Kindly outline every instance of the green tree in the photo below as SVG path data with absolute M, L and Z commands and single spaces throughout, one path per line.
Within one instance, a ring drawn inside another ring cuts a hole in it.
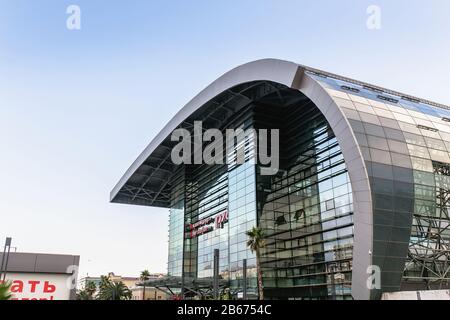
M 94 300 L 95 298 L 95 294 L 97 290 L 96 284 L 92 281 L 87 281 L 83 290 L 79 290 L 77 293 L 77 300 Z
M 89 295 L 87 291 L 85 290 L 78 290 L 78 291 L 76 295 L 76 299 L 79 300 L 93 300 L 93 297 Z
M 118 282 L 112 282 L 108 278 L 109 282 L 103 284 L 99 291 L 98 298 L 100 300 L 127 300 L 131 299 L 132 295 L 132 293 L 129 289 L 122 281 Z
M 229 288 L 226 288 L 221 296 L 221 300 L 232 300 L 232 298 L 231 293 Z
M 10 281 L 6 281 L 4 282 L 0 282 L 0 300 L 8 300 L 12 298 L 12 295 L 10 289 L 12 284 Z
M 150 278 L 150 273 L 147 269 L 142 271 L 140 277 L 140 281 L 143 282 L 143 300 L 145 300 L 145 294 L 146 288 L 145 281 L 149 280 Z
M 93 297 L 94 297 L 95 294 L 97 290 L 97 286 L 96 286 L 95 282 L 92 281 L 88 281 L 86 284 L 85 289 L 88 294 Z
M 260 265 L 261 249 L 265 246 L 264 233 L 262 229 L 257 227 L 253 227 L 252 229 L 246 232 L 246 234 L 248 237 L 247 245 L 251 252 L 255 252 L 256 254 L 257 277 L 258 281 L 258 295 L 260 300 L 264 300 L 263 287 L 261 267 Z
M 103 274 L 100 278 L 99 289 L 100 292 L 101 290 L 106 288 L 107 287 L 111 284 L 111 280 L 109 276 L 103 276 Z

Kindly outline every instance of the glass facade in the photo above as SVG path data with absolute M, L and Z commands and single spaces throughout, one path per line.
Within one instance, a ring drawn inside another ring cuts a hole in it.
M 415 175 L 415 204 L 408 258 L 405 267 L 404 278 L 404 287 L 420 287 L 424 289 L 441 289 L 450 286 L 450 276 L 448 273 L 450 266 L 449 255 L 448 251 L 450 247 L 450 218 L 449 214 L 450 204 L 450 178 L 449 165 L 437 162 L 433 162 L 433 167 L 434 173 L 418 172 Z
M 172 183 L 178 186 L 173 196 L 173 205 L 170 211 L 169 244 L 169 275 L 181 276 L 185 279 L 213 279 L 214 250 L 219 249 L 219 275 L 220 279 L 229 281 L 227 286 L 235 297 L 243 291 L 243 260 L 247 259 L 247 291 L 248 297 L 256 297 L 257 292 L 256 277 L 256 263 L 254 254 L 247 247 L 246 243 L 248 239 L 245 233 L 256 225 L 256 219 L 255 164 L 253 160 L 254 152 L 254 140 L 250 110 L 247 117 L 240 118 L 238 122 L 228 124 L 227 128 L 233 127 L 248 130 L 242 142 L 235 138 L 235 145 L 224 153 L 224 165 L 194 165 L 184 166 L 177 176 L 177 180 Z M 244 149 L 245 163 L 237 166 L 236 159 L 239 148 Z M 216 219 L 226 213 L 226 220 L 220 225 L 216 225 Z
M 226 168 L 221 166 L 199 166 L 197 167 L 189 168 L 188 180 L 186 192 L 186 205 L 185 226 L 191 225 L 228 211 L 228 182 Z M 223 279 L 228 279 L 228 222 L 218 229 L 211 225 L 212 221 L 205 228 L 214 228 L 200 235 L 190 235 L 192 231 L 187 227 L 185 239 L 185 274 L 191 277 L 205 278 L 213 276 L 214 249 L 220 249 L 219 264 L 219 273 Z
M 373 264 L 380 266 L 382 273 L 382 290 L 386 291 L 440 289 L 449 287 L 450 283 L 450 221 L 448 211 L 449 173 L 447 169 L 450 163 L 450 110 L 436 107 L 414 99 L 396 96 L 364 85 L 352 84 L 336 79 L 312 76 L 321 83 L 344 113 L 352 128 L 366 163 L 371 185 L 373 200 L 374 235 L 373 240 Z
M 219 249 L 219 274 L 221 279 L 228 280 L 229 291 L 236 297 L 247 286 L 248 297 L 257 298 L 256 267 L 256 256 L 247 248 L 247 231 L 258 225 L 265 233 L 266 247 L 262 249 L 261 266 L 263 274 L 264 293 L 268 299 L 350 299 L 353 236 L 352 205 L 352 192 L 346 167 L 338 142 L 325 118 L 315 106 L 305 99 L 294 105 L 280 110 L 279 106 L 254 105 L 241 117 L 241 121 L 228 124 L 227 128 L 240 128 L 246 132 L 245 140 L 226 152 L 226 165 L 209 165 L 184 166 L 184 193 L 183 200 L 184 212 L 179 207 L 171 209 L 176 220 L 180 212 L 184 213 L 183 276 L 189 278 L 213 278 L 214 249 Z M 255 160 L 255 144 L 257 132 L 252 129 L 270 129 L 274 127 L 279 128 L 281 135 L 282 168 L 276 176 L 260 175 L 262 167 Z M 219 228 L 212 226 L 213 219 L 224 212 L 228 212 L 228 221 Z M 236 165 L 236 157 L 239 147 L 245 150 L 245 164 Z M 247 261 L 247 284 L 243 283 L 243 259 Z M 178 241 L 180 227 L 178 223 L 173 240 Z
M 258 186 L 261 211 L 259 222 L 267 237 L 266 244 L 262 256 L 263 279 L 266 297 L 277 299 L 350 299 L 353 239 L 352 200 L 351 188 L 345 163 L 336 138 L 324 117 L 314 105 L 308 104 L 301 107 L 288 108 L 282 113 L 276 111 L 273 115 L 282 124 L 282 147 L 281 152 L 284 156 L 283 169 L 279 175 L 269 178 L 260 177 Z
M 257 296 L 256 271 L 256 261 L 255 254 L 248 249 L 246 231 L 250 230 L 257 225 L 256 220 L 256 192 L 255 184 L 256 180 L 255 173 L 255 165 L 248 160 L 244 165 L 240 165 L 229 172 L 230 221 L 229 225 L 230 247 L 230 288 L 234 291 L 241 291 L 244 285 L 243 280 L 243 260 L 247 259 L 247 294 Z
M 239 297 L 245 285 L 249 298 L 257 298 L 257 263 L 255 255 L 247 247 L 247 231 L 256 225 L 263 230 L 266 245 L 261 251 L 260 265 L 263 276 L 264 296 L 269 299 L 379 299 L 382 293 L 406 290 L 449 289 L 450 283 L 450 108 L 335 75 L 280 61 L 262 61 L 243 66 L 245 72 L 233 70 L 201 95 L 199 101 L 222 85 L 226 86 L 248 75 L 267 74 L 270 80 L 251 80 L 234 85 L 202 105 L 186 107 L 189 115 L 177 125 L 193 132 L 194 122 L 202 120 L 207 128 L 219 129 L 223 134 L 228 129 L 249 130 L 244 140 L 227 150 L 224 142 L 224 165 L 176 165 L 169 162 L 173 144 L 168 133 L 151 152 L 113 196 L 113 201 L 170 208 L 168 272 L 170 276 L 181 277 L 184 286 L 188 279 L 212 279 L 214 272 L 214 250 L 219 249 L 219 277 L 235 298 Z M 257 161 L 258 129 L 280 130 L 280 170 L 275 175 L 265 176 L 265 166 Z M 381 282 L 379 287 L 367 288 L 367 267 L 379 266 Z M 240 149 L 245 149 L 245 164 L 237 165 L 236 158 Z M 243 282 L 243 260 L 247 261 L 247 283 Z M 192 290 L 184 297 L 193 298 Z M 277 83 L 280 78 L 288 85 Z
M 175 174 L 173 179 L 174 183 L 177 187 L 173 189 L 171 196 L 171 206 L 169 214 L 169 244 L 168 267 L 168 275 L 181 277 L 182 275 L 183 256 L 184 228 L 184 170 L 180 170 Z

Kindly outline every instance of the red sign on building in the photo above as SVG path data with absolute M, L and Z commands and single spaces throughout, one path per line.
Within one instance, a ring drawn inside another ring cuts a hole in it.
M 214 230 L 223 228 L 224 224 L 227 222 L 229 218 L 228 211 L 224 211 L 224 212 L 217 215 L 213 217 L 209 217 L 187 225 L 188 231 L 189 229 L 188 238 L 194 238 L 203 234 L 210 232 Z M 214 227 L 210 226 L 214 221 Z

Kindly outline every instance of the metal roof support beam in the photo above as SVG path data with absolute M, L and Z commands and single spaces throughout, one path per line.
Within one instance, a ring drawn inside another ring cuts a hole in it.
M 154 175 L 162 165 L 166 162 L 169 157 L 170 159 L 171 154 L 170 151 L 167 155 L 160 163 L 156 168 L 148 177 L 141 186 L 138 190 L 137 193 L 139 193 L 144 187 L 153 177 Z M 134 200 L 136 196 L 136 195 L 131 199 Z

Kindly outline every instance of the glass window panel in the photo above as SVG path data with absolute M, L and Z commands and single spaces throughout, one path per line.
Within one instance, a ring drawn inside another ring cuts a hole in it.
M 377 116 L 371 114 L 360 112 L 360 116 L 362 121 L 367 123 L 374 124 L 380 126 L 381 126 L 381 124 Z
M 450 151 L 450 141 L 444 141 L 445 147 L 446 145 L 446 149 L 449 153 Z
M 439 134 L 441 137 L 446 148 L 446 150 L 450 152 L 450 134 L 443 132 L 439 132 Z
M 327 88 L 326 91 L 333 97 L 335 97 L 343 99 L 349 99 L 349 96 L 344 92 L 336 90 L 329 88 Z
M 393 111 L 391 112 L 407 115 L 409 116 L 409 114 L 407 110 L 406 109 L 402 107 L 396 106 L 389 104 L 387 104 L 388 107 L 390 111 Z
M 389 149 L 387 141 L 385 138 L 383 138 L 372 136 L 368 135 L 370 136 L 367 136 L 367 140 L 369 145 L 369 147 L 388 151 Z
M 341 186 L 334 189 L 334 195 L 336 198 L 347 194 L 349 193 L 348 186 L 349 185 L 345 184 Z M 333 207 L 326 210 L 332 209 L 334 208 L 334 204 Z
M 423 137 L 422 136 L 406 132 L 403 133 L 403 134 L 407 143 L 410 144 L 418 145 L 423 146 L 427 146 L 425 141 Z
M 416 134 L 421 135 L 422 135 L 420 130 L 418 129 L 416 125 L 414 125 L 402 122 L 399 122 L 399 125 L 402 130 L 402 131 Z
M 355 108 L 354 104 L 351 100 L 334 97 L 333 98 L 333 99 L 338 106 L 346 108 L 355 110 Z
M 367 136 L 364 134 L 359 133 L 355 133 L 356 138 L 359 145 L 362 146 L 368 146 Z
M 428 106 L 422 104 L 418 104 L 414 103 L 414 106 L 421 112 L 425 114 L 437 117 L 441 117 L 439 115 L 438 109 L 434 107 Z
M 380 101 L 369 99 L 369 104 L 373 106 L 374 107 L 381 108 L 379 109 L 389 110 L 389 109 L 386 104 Z
M 447 132 L 445 133 L 450 133 L 450 126 L 449 126 L 446 124 L 434 123 L 434 127 L 440 131 Z
M 431 159 L 435 161 L 447 163 L 450 163 L 450 160 L 449 156 L 447 152 L 431 149 L 429 151 Z
M 394 190 L 394 185 L 393 180 L 383 179 L 377 178 L 373 178 L 371 183 L 372 185 L 372 190 L 377 193 L 379 193 L 392 194 Z
M 430 158 L 427 148 L 415 145 L 408 144 L 408 148 L 411 155 L 413 156 L 425 158 Z
M 413 179 L 412 170 L 405 168 L 393 167 L 394 178 L 396 181 L 400 181 L 409 183 L 413 183 L 414 182 Z
M 350 195 L 343 195 L 345 196 L 341 196 L 334 199 L 335 203 L 335 207 L 339 207 L 350 204 L 351 202 L 351 200 Z
M 406 143 L 401 142 L 392 140 L 388 140 L 389 147 L 390 151 L 398 153 L 405 154 L 409 155 L 409 151 Z
M 342 108 L 342 110 L 347 118 L 350 119 L 356 120 L 360 121 L 361 120 L 358 112 L 355 110 L 344 108 Z
M 426 143 L 429 148 L 438 150 L 445 151 L 447 150 L 442 140 L 434 139 L 435 138 L 424 137 Z
M 434 123 L 448 124 L 446 123 L 449 123 L 442 120 L 442 117 L 439 117 L 436 115 L 437 116 L 426 114 L 426 118 Z
M 384 128 L 385 133 L 387 138 L 393 140 L 405 141 L 404 135 L 403 134 L 401 130 L 398 130 L 390 128 Z
M 433 172 L 433 165 L 431 162 L 431 160 L 419 158 L 411 157 L 411 159 L 412 165 L 414 170 L 418 170 L 430 172 Z
M 426 172 L 420 171 L 414 171 L 414 180 L 416 184 L 418 184 L 434 186 L 435 184 L 434 174 Z
M 351 235 L 353 232 L 353 227 L 351 226 L 352 227 L 347 227 L 342 229 L 338 229 L 338 235 L 339 237 L 343 237 Z
M 449 133 L 443 132 L 440 131 L 439 133 L 443 141 L 450 141 L 450 135 Z
M 398 121 L 397 121 L 393 118 L 389 118 L 379 117 L 380 122 L 383 127 L 387 127 L 389 128 L 396 129 L 400 130 L 400 125 L 399 127 Z
M 407 110 L 410 116 L 411 115 L 413 118 L 418 119 L 429 120 L 426 114 L 421 113 L 416 111 L 411 110 Z
M 394 113 L 394 116 L 396 120 L 407 123 L 412 124 L 416 124 L 414 120 L 411 116 L 398 113 Z
M 381 117 L 390 118 L 390 119 L 394 118 L 393 113 L 391 111 L 377 108 L 372 109 L 374 110 L 375 114 Z
M 428 120 L 426 120 L 415 118 L 415 122 L 419 125 L 425 126 L 427 127 L 434 128 L 434 126 L 432 122 Z
M 363 112 L 371 114 L 376 115 L 375 111 L 374 111 L 373 107 L 370 106 L 366 104 L 362 104 L 357 102 L 355 102 L 355 107 L 359 112 Z
M 371 161 L 370 150 L 369 148 L 365 147 L 361 147 L 361 151 L 364 159 L 367 161 Z
M 434 132 L 429 130 L 421 129 L 420 128 L 420 133 L 421 131 L 422 136 L 429 137 L 437 139 L 441 139 L 440 138 L 439 132 Z
M 348 94 L 350 98 L 353 102 L 356 102 L 369 105 L 369 101 L 365 98 L 351 94 Z
M 387 165 L 375 163 L 372 163 L 371 167 L 372 169 L 372 173 L 373 177 L 376 177 L 384 179 L 393 179 L 393 176 L 392 167 Z
M 370 135 L 382 137 L 385 137 L 385 134 L 383 128 L 380 126 L 367 123 L 364 123 L 364 128 L 366 133 Z
M 365 133 L 364 127 L 362 122 L 350 119 L 349 118 L 349 122 L 354 132 L 358 132 Z
M 390 154 L 389 152 L 376 149 L 370 149 L 370 153 L 372 161 L 384 164 L 386 164 L 390 165 L 391 163 L 391 159 Z

